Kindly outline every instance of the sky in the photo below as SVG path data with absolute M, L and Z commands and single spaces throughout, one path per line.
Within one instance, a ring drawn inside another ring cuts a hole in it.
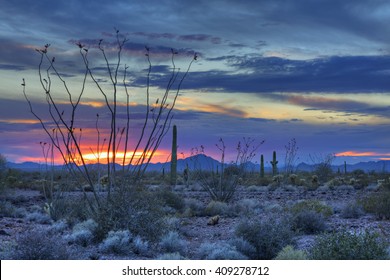
M 390 1 L 360 0 L 327 1 L 293 0 L 235 1 L 231 0 L 195 1 L 110 0 L 54 1 L 2 0 L 0 6 L 0 152 L 13 162 L 34 161 L 42 162 L 44 153 L 40 144 L 49 141 L 37 119 L 31 114 L 23 94 L 22 79 L 25 79 L 25 90 L 35 110 L 50 128 L 50 122 L 45 91 L 40 84 L 38 68 L 41 56 L 35 49 L 41 50 L 45 44 L 50 44 L 47 55 L 55 58 L 55 66 L 74 97 L 81 91 L 85 68 L 77 43 L 81 43 L 87 49 L 91 68 L 105 92 L 111 91 L 104 60 L 97 47 L 100 38 L 113 68 L 116 62 L 115 36 L 118 29 L 120 37 L 128 40 L 123 47 L 118 81 L 118 102 L 125 105 L 126 97 L 122 81 L 125 64 L 128 68 L 126 83 L 130 92 L 132 128 L 130 142 L 135 145 L 145 113 L 146 80 L 148 69 L 145 45 L 149 48 L 149 56 L 152 66 L 150 89 L 151 101 L 162 97 L 172 72 L 171 49 L 178 53 L 175 57 L 175 66 L 183 75 L 195 53 L 197 57 L 183 83 L 174 110 L 172 123 L 178 126 L 178 157 L 187 157 L 198 147 L 203 146 L 205 153 L 219 159 L 221 155 L 216 145 L 221 137 L 225 141 L 227 161 L 235 159 L 237 143 L 245 138 L 261 144 L 253 161 L 259 161 L 260 154 L 264 154 L 267 164 L 271 159 L 272 151 L 276 151 L 279 162 L 283 164 L 287 144 L 295 139 L 298 147 L 297 160 L 305 162 L 331 154 L 336 154 L 336 163 L 390 159 Z M 102 134 L 107 127 L 107 109 L 96 85 L 88 77 L 77 115 L 77 126 L 83 129 L 82 139 L 85 150 L 96 151 L 96 115 L 100 114 L 99 123 Z M 69 115 L 69 107 L 64 106 L 68 96 L 62 83 L 51 69 L 53 96 Z M 172 135 L 168 132 L 154 161 L 166 161 L 170 153 Z M 119 106 L 120 119 L 124 121 L 125 106 Z

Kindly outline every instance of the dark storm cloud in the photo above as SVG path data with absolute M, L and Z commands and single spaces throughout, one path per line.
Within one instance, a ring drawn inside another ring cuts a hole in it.
M 184 86 L 185 88 L 200 89 L 202 88 L 220 90 L 230 92 L 246 92 L 253 93 L 276 92 L 322 92 L 345 93 L 380 92 L 390 92 L 390 56 L 336 56 L 311 60 L 293 60 L 276 57 L 255 57 L 247 58 L 228 56 L 229 57 L 213 58 L 213 60 L 218 61 L 226 60 L 228 64 L 234 67 L 238 70 L 247 70 L 246 73 L 236 73 L 233 71 L 217 71 L 191 72 Z

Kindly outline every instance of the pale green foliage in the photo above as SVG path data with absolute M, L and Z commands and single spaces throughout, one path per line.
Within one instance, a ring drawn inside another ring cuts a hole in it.
M 303 251 L 294 249 L 293 246 L 289 245 L 288 245 L 281 250 L 275 258 L 275 260 L 307 260 L 307 254 Z

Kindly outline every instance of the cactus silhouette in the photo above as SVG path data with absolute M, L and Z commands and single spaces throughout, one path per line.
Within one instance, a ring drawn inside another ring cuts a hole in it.
M 264 157 L 265 156 L 261 155 L 260 162 L 260 174 L 261 178 L 264 178 Z
M 177 175 L 177 128 L 175 124 L 173 127 L 173 130 L 172 144 L 171 163 L 171 185 L 176 185 Z
M 270 162 L 272 166 L 272 172 L 273 176 L 277 175 L 278 171 L 277 167 L 278 161 L 276 159 L 276 151 L 273 151 L 273 160 Z

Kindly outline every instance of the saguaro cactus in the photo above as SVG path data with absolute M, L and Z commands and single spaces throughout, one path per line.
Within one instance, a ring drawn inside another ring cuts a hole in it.
M 177 175 L 177 128 L 175 124 L 173 127 L 173 130 L 172 144 L 171 163 L 171 185 L 176 185 Z
M 347 174 L 347 164 L 345 160 L 344 163 L 344 174 Z
M 262 153 L 260 160 L 260 177 L 263 178 L 264 178 L 264 157 Z
M 278 161 L 276 159 L 276 151 L 273 151 L 273 160 L 270 162 L 272 166 L 272 170 L 273 176 L 277 175 L 278 171 L 277 167 Z

